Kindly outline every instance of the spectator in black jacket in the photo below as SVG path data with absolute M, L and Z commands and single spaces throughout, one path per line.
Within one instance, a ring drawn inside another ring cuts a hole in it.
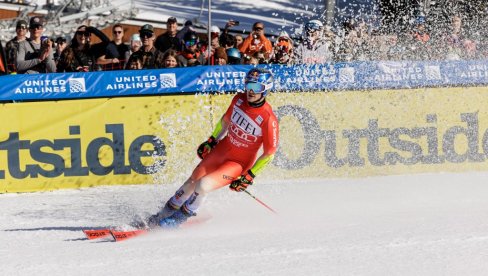
M 156 49 L 157 49 L 163 53 L 170 49 L 172 49 L 176 51 L 182 51 L 183 49 L 183 44 L 181 39 L 176 36 L 177 34 L 177 22 L 176 18 L 172 17 L 170 17 L 167 21 L 167 29 L 165 33 L 161 35 L 159 35 L 156 39 L 155 45 Z
M 148 69 L 163 68 L 164 61 L 163 60 L 163 53 L 154 47 L 154 41 L 155 39 L 154 34 L 154 30 L 153 26 L 149 24 L 144 24 L 139 31 L 140 37 L 142 41 L 142 47 L 137 51 L 132 54 L 131 57 L 134 55 L 139 55 L 143 57 L 143 68 Z

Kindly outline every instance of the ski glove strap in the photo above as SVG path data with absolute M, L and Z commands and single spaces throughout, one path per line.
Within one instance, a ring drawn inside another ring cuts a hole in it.
M 248 171 L 248 173 L 243 175 L 239 176 L 236 180 L 232 181 L 229 187 L 232 190 L 237 192 L 241 192 L 247 189 L 248 186 L 253 184 L 253 178 L 252 172 Z
M 198 148 L 197 150 L 197 154 L 200 159 L 204 159 L 217 144 L 218 143 L 216 139 L 212 136 L 210 136 L 207 141 L 203 142 Z

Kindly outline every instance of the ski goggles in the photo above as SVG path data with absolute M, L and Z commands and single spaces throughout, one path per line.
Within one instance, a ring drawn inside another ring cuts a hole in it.
M 248 82 L 245 84 L 245 88 L 247 92 L 251 91 L 251 89 L 254 93 L 259 94 L 263 93 L 266 89 L 266 86 L 259 83 L 253 82 Z
M 190 41 L 186 41 L 185 44 L 187 47 L 190 47 L 195 45 L 199 42 L 196 40 L 188 40 Z

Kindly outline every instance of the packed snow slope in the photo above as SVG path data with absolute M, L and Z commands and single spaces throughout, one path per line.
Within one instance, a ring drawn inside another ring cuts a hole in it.
M 86 240 L 81 230 L 85 229 L 126 225 L 137 215 L 155 212 L 179 185 L 110 186 L 85 189 L 23 194 L 0 194 L 0 270 L 3 275 L 488 275 L 488 173 L 467 173 L 463 174 L 431 174 L 404 176 L 375 177 L 362 179 L 310 180 L 256 183 L 249 190 L 280 213 L 276 216 L 246 194 L 232 192 L 226 188 L 211 193 L 198 215 L 211 218 L 205 222 L 179 230 L 154 232 L 122 242 Z

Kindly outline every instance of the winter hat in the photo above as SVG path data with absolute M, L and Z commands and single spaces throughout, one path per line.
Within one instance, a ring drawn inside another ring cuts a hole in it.
M 141 41 L 140 35 L 138 34 L 133 34 L 131 37 L 131 41 Z

